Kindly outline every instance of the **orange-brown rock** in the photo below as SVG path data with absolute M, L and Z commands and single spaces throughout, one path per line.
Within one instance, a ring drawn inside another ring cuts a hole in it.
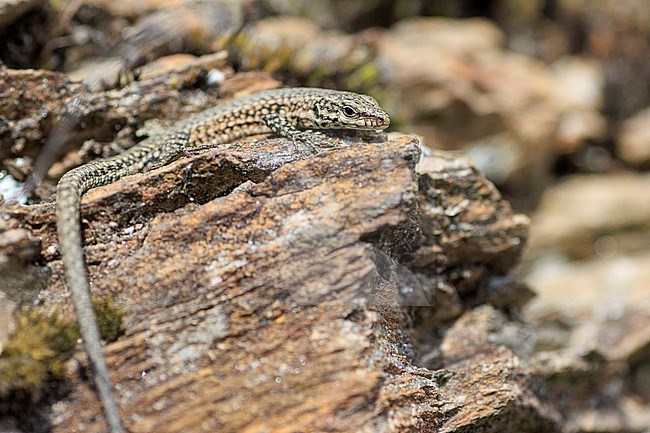
M 457 407 L 440 391 L 437 372 L 417 367 L 411 339 L 411 320 L 405 305 L 430 305 L 436 302 L 436 274 L 427 275 L 422 265 L 408 265 L 432 232 L 425 220 L 439 218 L 444 209 L 433 206 L 440 197 L 423 185 L 432 185 L 430 178 L 447 176 L 437 193 L 450 199 L 462 187 L 470 201 L 445 218 L 488 227 L 506 238 L 507 251 L 515 246 L 511 256 L 490 243 L 460 243 L 453 259 L 450 248 L 439 251 L 443 263 L 454 263 L 468 247 L 480 268 L 507 260 L 493 270 L 496 276 L 512 264 L 525 240 L 525 225 L 462 155 L 441 154 L 426 158 L 416 171 L 421 154 L 415 137 L 403 136 L 387 141 L 383 134 L 347 133 L 333 139 L 340 147 L 303 160 L 285 152 L 289 142 L 280 138 L 234 144 L 90 191 L 83 200 L 86 252 L 94 295 L 112 298 L 127 310 L 123 324 L 125 335 L 105 348 L 122 413 L 131 432 L 217 431 L 250 432 L 265 428 L 275 431 L 436 431 Z M 45 259 L 54 271 L 48 290 L 42 294 L 44 310 L 69 304 L 61 281 L 52 204 L 9 207 L 9 213 L 42 242 Z M 89 382 L 77 369 L 68 373 L 72 392 L 53 409 L 54 431 L 105 431 L 101 408 Z M 466 288 L 479 298 L 489 287 L 476 282 L 487 275 L 479 271 Z M 450 224 L 443 228 L 450 239 L 456 229 Z

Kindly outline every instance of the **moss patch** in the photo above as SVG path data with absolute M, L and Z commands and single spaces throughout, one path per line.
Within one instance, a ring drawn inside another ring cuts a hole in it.
M 36 310 L 30 310 L 20 314 L 17 319 L 17 329 L 0 356 L 0 400 L 12 399 L 18 396 L 34 401 L 40 398 L 47 381 L 64 379 L 65 364 L 73 354 L 80 336 L 77 324 L 73 319 L 61 319 L 56 314 L 46 315 Z M 108 342 L 114 342 L 123 332 L 121 324 L 125 310 L 114 303 L 109 299 L 104 300 L 93 300 L 93 307 L 101 337 Z
M 59 319 L 54 315 L 47 316 L 37 311 L 29 311 L 19 315 L 17 328 L 16 332 L 6 346 L 0 358 L 0 399 L 4 399 L 15 393 L 29 396 L 33 399 L 37 399 L 40 395 L 45 381 L 52 379 L 61 379 L 64 374 L 65 363 L 73 354 L 79 334 L 76 324 L 72 321 Z
M 100 334 L 103 340 L 109 343 L 115 341 L 123 334 L 123 330 L 121 326 L 122 319 L 126 311 L 125 309 L 115 304 L 112 300 L 108 298 L 104 300 L 93 300 L 93 306 Z

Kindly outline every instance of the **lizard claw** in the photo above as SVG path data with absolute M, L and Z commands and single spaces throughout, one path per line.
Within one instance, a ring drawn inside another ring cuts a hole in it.
M 304 157 L 314 155 L 320 152 L 320 150 L 315 143 L 308 139 L 292 139 L 293 145 L 293 150 L 299 154 Z

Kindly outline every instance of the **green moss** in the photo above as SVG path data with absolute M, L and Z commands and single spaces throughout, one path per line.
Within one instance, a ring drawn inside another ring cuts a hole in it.
M 36 310 L 31 310 L 20 314 L 17 319 L 17 329 L 0 356 L 0 399 L 8 399 L 15 395 L 30 396 L 32 400 L 38 399 L 47 381 L 63 379 L 66 363 L 73 354 L 80 336 L 77 324 L 71 319 L 60 319 L 56 314 L 46 315 Z M 100 333 L 103 339 L 108 342 L 114 341 L 122 334 L 121 323 L 125 310 L 113 303 L 109 298 L 105 300 L 93 300 L 93 305 Z
M 0 359 L 0 398 L 6 398 L 15 392 L 37 397 L 46 380 L 63 378 L 65 362 L 71 357 L 79 337 L 79 333 L 76 324 L 71 321 L 60 320 L 54 315 L 47 316 L 37 311 L 29 311 L 19 315 L 16 332 L 5 347 Z
M 103 340 L 109 343 L 117 340 L 123 333 L 123 331 L 121 327 L 122 319 L 126 311 L 125 309 L 115 304 L 112 300 L 107 298 L 103 300 L 93 300 L 93 306 L 100 334 Z

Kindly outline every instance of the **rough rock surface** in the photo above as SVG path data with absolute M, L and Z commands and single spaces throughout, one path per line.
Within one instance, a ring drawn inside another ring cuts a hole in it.
M 92 93 L 84 91 L 81 84 L 70 82 L 64 74 L 45 71 L 7 69 L 0 65 L 0 160 L 2 167 L 15 178 L 22 181 L 33 168 L 36 156 L 45 154 L 55 162 L 49 169 L 48 177 L 56 179 L 68 170 L 97 156 L 106 157 L 120 152 L 135 143 L 135 131 L 148 119 L 163 119 L 163 124 L 172 122 L 193 113 L 199 112 L 223 99 L 241 96 L 246 93 L 277 87 L 279 83 L 265 74 L 253 73 L 232 75 L 232 69 L 225 62 L 227 56 L 224 51 L 202 56 L 170 56 L 151 63 L 142 69 L 143 79 L 125 88 Z M 66 122 L 66 114 L 71 106 L 81 106 L 80 119 L 71 123 L 61 149 L 46 147 L 55 126 Z M 53 183 L 46 183 L 43 191 L 36 191 L 45 199 L 53 193 Z M 200 85 L 207 85 L 210 90 L 219 85 L 219 92 L 196 89 Z M 63 160 L 56 160 L 64 152 L 79 147 L 81 151 L 69 152 Z
M 352 145 L 305 160 L 280 155 L 287 141 L 280 139 L 216 150 L 192 159 L 184 159 L 148 174 L 134 176 L 87 194 L 83 208 L 89 269 L 95 295 L 110 296 L 128 309 L 124 323 L 126 335 L 107 347 L 108 362 L 118 385 L 118 398 L 131 431 L 200 431 L 207 428 L 223 431 L 256 431 L 263 425 L 278 431 L 365 431 L 435 431 L 451 408 L 441 395 L 433 372 L 416 368 L 409 347 L 409 328 L 401 296 L 403 277 L 417 278 L 397 260 L 419 242 L 421 199 L 415 165 L 420 155 L 416 139 L 406 136 L 386 142 L 362 143 L 351 133 Z M 10 210 L 41 238 L 48 262 L 55 268 L 54 277 L 42 301 L 51 307 L 65 300 L 55 248 L 53 205 L 47 204 Z M 87 382 L 73 375 L 74 393 L 54 410 L 55 431 L 70 431 L 86 425 L 87 431 L 101 431 L 100 408 Z M 477 172 L 460 157 L 455 166 L 467 168 L 465 175 Z
M 0 65 L 0 120 L 3 127 L 0 131 L 0 156 L 3 160 L 10 156 L 33 156 L 47 140 L 49 134 L 73 98 L 80 98 L 87 104 L 82 113 L 83 126 L 69 136 L 70 145 L 78 145 L 91 138 L 98 141 L 109 140 L 118 130 L 149 118 L 173 119 L 177 116 L 185 116 L 193 112 L 201 111 L 206 104 L 215 104 L 217 97 L 206 92 L 191 92 L 188 88 L 204 78 L 206 73 L 212 70 L 223 70 L 224 79 L 233 74 L 225 64 L 226 53 L 221 52 L 175 63 L 173 68 L 162 69 L 129 87 L 105 92 L 90 93 L 83 90 L 82 85 L 69 82 L 65 74 L 39 70 L 13 70 Z M 150 63 L 149 70 L 153 70 L 155 65 Z

